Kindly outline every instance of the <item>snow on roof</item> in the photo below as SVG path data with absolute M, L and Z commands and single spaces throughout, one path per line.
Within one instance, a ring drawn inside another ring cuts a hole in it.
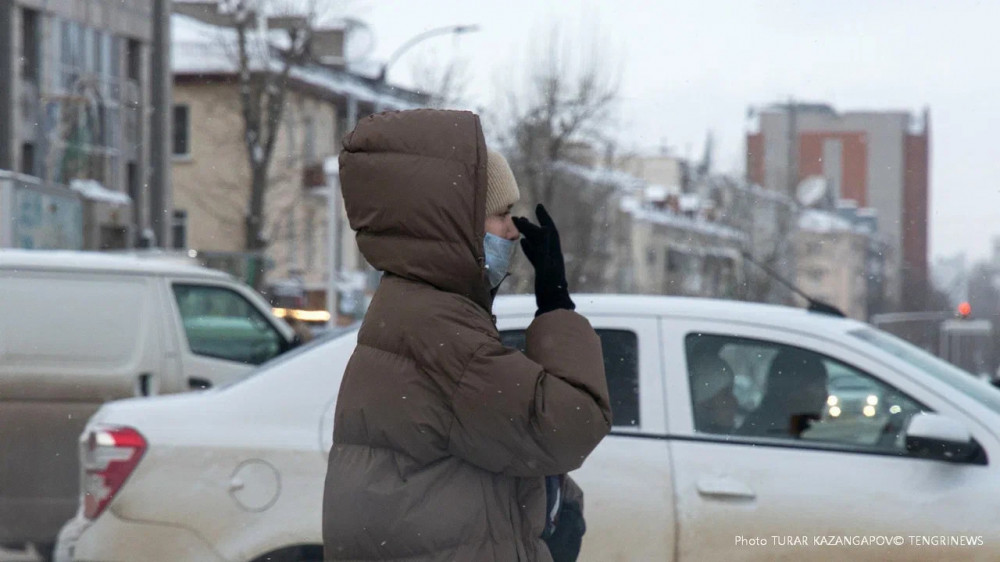
M 645 189 L 644 194 L 646 199 L 654 201 L 661 201 L 666 199 L 668 195 L 666 187 L 661 185 L 650 185 Z
M 558 161 L 553 164 L 553 168 L 555 169 L 596 184 L 611 185 L 623 190 L 636 190 L 645 188 L 645 182 L 641 179 L 621 171 L 605 168 L 592 168 L 569 162 L 563 161 Z
M 104 271 L 117 273 L 162 274 L 175 274 L 196 275 L 202 277 L 225 278 L 230 277 L 225 273 L 195 265 L 182 264 L 172 260 L 150 259 L 132 255 L 87 251 L 41 250 L 0 249 L 0 269 L 27 270 L 31 269 Z
M 619 203 L 619 209 L 623 212 L 630 214 L 634 220 L 654 223 L 680 229 L 690 230 L 702 234 L 738 241 L 744 241 L 748 238 L 744 233 L 732 228 L 719 224 L 691 218 L 668 211 L 644 208 L 637 197 L 624 196 Z
M 792 199 L 777 191 L 764 188 L 756 184 L 750 184 L 734 183 L 729 187 L 750 194 L 755 197 L 789 205 L 795 204 Z
M 236 30 L 212 25 L 182 14 L 171 14 L 172 49 L 171 54 L 172 71 L 176 75 L 223 74 L 235 74 L 238 69 Z M 291 78 L 338 94 L 352 96 L 361 101 L 380 105 L 386 109 L 409 109 L 422 106 L 393 93 L 391 88 L 383 92 L 361 77 L 348 72 L 312 65 L 294 67 L 290 74 Z M 256 41 L 248 42 L 250 54 L 250 69 L 257 71 L 269 66 L 271 71 L 280 72 L 280 62 L 268 54 L 270 46 L 278 46 L 288 40 L 280 30 L 270 32 L 269 46 Z
M 806 210 L 799 216 L 798 227 L 802 230 L 820 233 L 843 232 L 863 232 L 863 230 L 857 227 L 848 220 L 834 214 L 822 211 L 814 210 Z
M 87 180 L 75 179 L 70 181 L 70 188 L 79 193 L 85 198 L 94 201 L 104 202 L 117 205 L 124 206 L 130 205 L 132 201 L 130 197 L 125 193 L 109 190 L 95 180 Z
M 212 25 L 182 14 L 171 14 L 171 63 L 174 74 L 192 74 L 225 72 L 232 73 L 237 71 L 236 46 L 237 36 L 235 30 Z M 259 68 L 259 59 L 251 64 Z
M 682 212 L 696 212 L 700 207 L 700 198 L 695 194 L 684 194 L 679 199 L 679 207 Z
M 681 191 L 679 187 L 675 185 L 666 186 L 657 184 L 652 184 L 647 186 L 644 193 L 647 200 L 656 201 L 664 201 L 668 196 L 675 195 L 673 196 L 680 195 Z

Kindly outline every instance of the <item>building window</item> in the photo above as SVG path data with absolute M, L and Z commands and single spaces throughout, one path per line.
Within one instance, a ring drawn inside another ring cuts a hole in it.
M 306 252 L 305 265 L 305 269 L 311 269 L 314 263 L 316 247 L 316 232 L 314 226 L 314 214 L 313 209 L 306 209 L 305 224 L 304 234 L 306 243 L 305 254 Z
M 141 209 L 142 201 L 140 189 L 139 172 L 138 163 L 131 161 L 126 164 L 126 185 L 128 194 L 131 199 L 133 219 L 132 220 L 134 224 L 142 224 L 141 215 Z
M 818 267 L 808 268 L 805 272 L 808 280 L 813 283 L 822 283 L 826 277 L 826 270 Z
M 140 81 L 141 75 L 141 43 L 134 39 L 128 39 L 126 46 L 127 78 L 136 81 Z
M 175 105 L 173 108 L 173 156 L 190 156 L 190 132 L 189 128 L 190 124 L 189 106 L 185 105 Z
M 303 156 L 305 164 L 311 164 L 316 162 L 315 131 L 315 124 L 312 118 L 306 116 L 303 120 L 304 131 L 305 135 L 303 147 Z
M 91 55 L 90 68 L 91 72 L 102 75 L 105 71 L 104 66 L 106 44 L 104 40 L 104 35 L 100 30 L 94 29 L 91 32 L 91 42 L 90 57 Z
M 175 210 L 173 213 L 172 234 L 173 240 L 173 249 L 187 249 L 187 214 L 186 210 Z
M 293 106 L 289 105 L 286 109 L 285 120 L 285 134 L 287 141 L 286 160 L 288 168 L 294 167 L 297 161 L 296 148 L 297 144 L 296 140 L 297 130 L 295 112 Z
M 36 175 L 35 170 L 35 149 L 33 143 L 25 143 L 22 145 L 21 156 L 21 167 L 20 171 L 25 174 L 32 175 Z
M 21 32 L 22 44 L 22 75 L 25 80 L 37 81 L 40 74 L 40 51 L 39 47 L 40 43 L 39 20 L 38 11 L 27 9 L 22 10 L 22 28 Z

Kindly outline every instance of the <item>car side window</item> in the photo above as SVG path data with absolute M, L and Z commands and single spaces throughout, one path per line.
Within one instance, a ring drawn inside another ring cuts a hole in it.
M 193 354 L 254 365 L 258 365 L 282 353 L 283 338 L 273 325 L 246 299 L 235 291 L 223 287 L 180 284 L 174 284 L 173 290 L 190 350 Z
M 623 330 L 606 330 L 598 329 L 597 332 L 602 344 L 604 363 L 613 417 L 613 426 L 626 426 L 635 427 L 640 426 L 639 393 L 638 338 L 634 332 Z M 526 353 L 525 330 L 505 330 L 500 333 L 502 344 Z
M 901 391 L 856 368 L 811 350 L 761 340 L 706 334 L 689 334 L 685 342 L 695 430 L 699 432 L 757 438 L 808 441 L 897 454 L 906 453 L 904 429 L 912 416 L 927 409 Z

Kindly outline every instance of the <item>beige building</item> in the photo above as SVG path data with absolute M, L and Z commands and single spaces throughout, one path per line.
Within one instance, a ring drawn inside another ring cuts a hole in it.
M 600 227 L 589 231 L 575 230 L 574 241 L 565 241 L 563 248 L 567 255 L 567 270 L 572 272 L 575 259 L 574 250 L 581 250 L 575 238 L 583 236 L 590 259 L 583 275 L 574 280 L 580 291 L 675 295 L 739 299 L 744 276 L 741 252 L 747 241 L 745 234 L 719 222 L 714 204 L 693 194 L 683 194 L 662 185 L 649 185 L 644 179 L 623 171 L 564 162 L 557 165 L 563 181 L 572 182 L 575 191 L 581 193 L 601 192 L 608 194 L 599 206 L 588 209 L 583 204 L 578 212 L 593 212 L 591 223 Z M 573 222 L 568 220 L 562 227 L 570 233 Z
M 174 112 L 186 118 L 175 120 L 175 138 L 186 138 L 187 153 L 176 153 L 173 160 L 175 243 L 179 246 L 193 249 L 222 264 L 227 255 L 233 258 L 241 257 L 245 241 L 245 219 L 250 197 L 250 172 L 242 137 L 242 119 L 236 107 L 237 85 L 229 83 L 195 82 L 177 80 L 174 89 Z M 330 267 L 327 246 L 327 196 L 330 192 L 322 172 L 323 159 L 337 156 L 336 107 L 327 101 L 295 88 L 291 93 L 274 152 L 265 203 L 266 215 L 265 237 L 268 241 L 267 258 L 271 265 L 268 272 L 268 285 L 298 279 L 308 291 L 325 291 L 326 273 Z M 348 255 L 352 250 L 351 245 L 345 245 Z
M 642 202 L 638 199 L 627 198 L 622 201 L 621 208 L 626 215 L 629 229 L 632 277 L 629 290 L 636 293 L 674 295 L 734 299 L 741 298 L 740 290 L 743 280 L 743 263 L 741 252 L 747 241 L 745 234 L 711 220 L 710 215 L 702 210 L 685 212 L 660 203 L 658 193 Z
M 684 190 L 687 179 L 687 164 L 680 158 L 664 154 L 659 155 L 631 155 L 623 158 L 617 168 L 642 180 L 652 186 L 659 186 L 669 191 L 680 193 Z
M 798 287 L 813 298 L 836 306 L 849 317 L 864 321 L 868 319 L 869 282 L 867 260 L 871 239 L 869 234 L 836 215 L 814 210 L 804 211 L 799 220 L 799 228 L 794 238 L 793 244 L 796 258 Z
M 328 309 L 326 297 L 334 269 L 339 272 L 336 281 L 343 301 L 344 289 L 366 274 L 366 266 L 357 249 L 341 204 L 335 162 L 341 148 L 340 140 L 359 116 L 381 109 L 401 109 L 417 105 L 417 96 L 394 89 L 391 94 L 375 82 L 342 69 L 342 45 L 335 42 L 313 51 L 316 63 L 292 68 L 287 97 L 270 166 L 268 187 L 265 197 L 266 281 L 263 287 L 275 304 L 299 308 Z M 206 264 L 246 277 L 252 255 L 245 251 L 245 221 L 250 199 L 251 173 L 245 144 L 234 53 L 235 31 L 222 24 L 215 2 L 188 2 L 176 5 L 172 21 L 172 60 L 174 76 L 173 139 L 174 247 L 194 250 Z M 344 36 L 324 29 L 325 40 Z M 339 240 L 340 251 L 334 251 L 333 240 Z M 329 216 L 338 217 L 331 229 Z

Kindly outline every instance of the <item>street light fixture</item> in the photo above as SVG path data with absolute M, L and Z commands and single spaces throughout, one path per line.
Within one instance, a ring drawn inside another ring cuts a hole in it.
M 384 84 L 386 80 L 388 69 L 403 53 L 418 43 L 435 36 L 449 34 L 454 34 L 458 35 L 477 31 L 481 28 L 477 25 L 451 25 L 432 29 L 419 34 L 413 37 L 401 45 L 387 60 L 382 66 L 378 78 L 378 82 Z

